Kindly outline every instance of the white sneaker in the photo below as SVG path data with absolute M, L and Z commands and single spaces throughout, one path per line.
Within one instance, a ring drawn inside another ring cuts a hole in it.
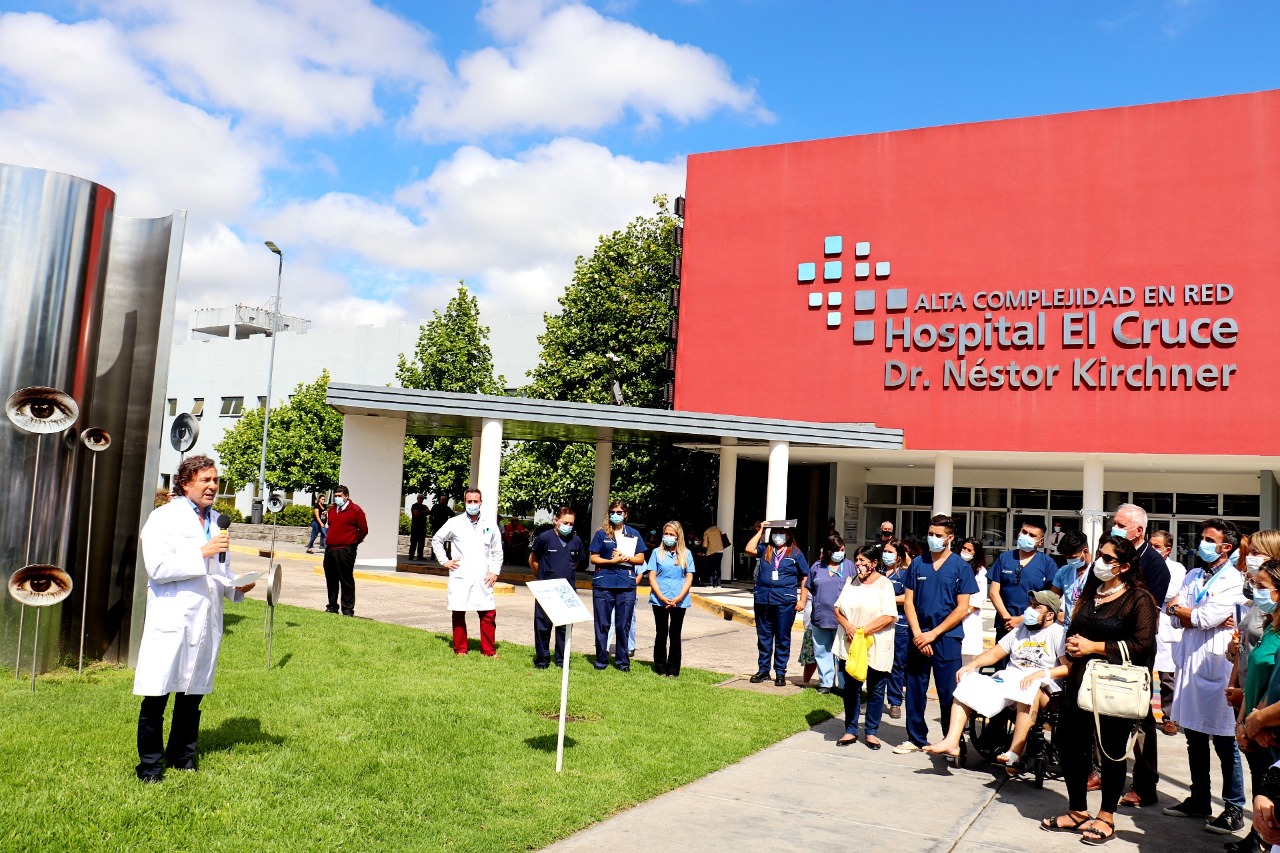
M 920 751 L 922 748 L 909 741 L 905 741 L 897 746 L 891 751 L 895 754 L 907 754 Z

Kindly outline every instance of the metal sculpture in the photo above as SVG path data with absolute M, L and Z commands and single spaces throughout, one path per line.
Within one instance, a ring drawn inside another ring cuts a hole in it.
M 11 393 L 5 403 L 5 414 L 13 425 L 20 430 L 37 436 L 24 564 L 30 563 L 36 499 L 40 473 L 42 440 L 44 435 L 63 431 L 72 425 L 79 416 L 79 405 L 66 393 L 54 388 L 42 386 L 30 386 Z M 22 637 L 24 628 L 26 604 L 23 599 L 14 595 L 21 604 L 15 665 L 15 679 L 20 678 Z M 38 611 L 36 642 L 38 646 Z M 33 659 L 33 680 L 35 661 Z
M 99 427 L 88 427 L 80 433 L 80 441 L 92 454 L 87 529 L 85 563 L 82 596 L 82 607 L 79 648 L 78 674 L 82 674 L 83 669 L 84 647 L 87 623 L 86 624 L 93 531 L 93 515 L 96 486 L 97 455 L 111 446 L 111 437 L 107 431 Z
M 34 693 L 38 656 L 39 629 L 41 609 L 62 602 L 72 593 L 73 585 L 70 575 L 62 569 L 53 565 L 36 564 L 26 566 L 13 574 L 8 581 L 8 591 L 11 597 L 20 602 L 24 608 L 28 605 L 36 608 L 35 631 L 32 660 L 30 690 Z
M 270 671 L 272 663 L 272 646 L 274 630 L 274 613 L 275 607 L 279 600 L 282 583 L 282 573 L 280 565 L 276 563 L 269 569 L 266 592 L 267 610 L 264 626 L 267 642 L 266 670 Z
M 191 413 L 182 413 L 175 418 L 170 430 L 170 442 L 172 447 L 180 453 L 180 462 L 188 451 L 192 449 L 198 439 L 200 430 L 199 422 Z

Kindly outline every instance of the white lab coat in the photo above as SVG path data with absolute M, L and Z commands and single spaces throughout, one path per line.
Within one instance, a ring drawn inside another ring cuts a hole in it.
M 1240 572 L 1225 563 L 1214 575 L 1206 578 L 1202 567 L 1188 572 L 1176 598 L 1181 606 L 1191 606 L 1190 628 L 1184 628 L 1182 638 L 1173 648 L 1175 683 L 1172 717 L 1184 728 L 1211 735 L 1232 736 L 1235 731 L 1235 713 L 1225 700 L 1224 691 L 1229 683 L 1232 665 L 1225 655 L 1234 630 L 1224 625 L 1227 618 L 1235 615 L 1236 607 L 1242 600 L 1243 579 Z
M 444 551 L 444 542 L 451 542 L 452 559 L 459 560 L 459 565 L 448 574 L 447 603 L 451 611 L 482 611 L 495 609 L 493 589 L 485 586 L 484 581 L 488 574 L 500 575 L 503 559 L 503 553 L 500 532 L 495 520 L 482 514 L 474 524 L 465 513 L 452 517 L 432 536 L 432 550 L 437 560 L 444 564 L 449 558 Z
M 1154 668 L 1156 672 L 1172 673 L 1175 668 L 1172 648 L 1182 639 L 1183 631 L 1180 622 L 1175 622 L 1167 613 L 1167 606 L 1180 592 L 1186 573 L 1185 567 L 1180 563 L 1171 559 L 1165 559 L 1171 575 L 1165 601 L 1159 603 L 1161 607 L 1159 617 Z
M 971 596 L 969 604 L 971 608 L 976 608 L 976 611 L 965 616 L 962 622 L 963 635 L 961 651 L 963 655 L 980 655 L 983 651 L 984 639 L 983 614 L 982 610 L 987 600 L 987 593 L 988 583 L 985 566 L 978 573 L 975 577 L 978 587 L 978 593 Z
M 210 694 L 223 630 L 223 597 L 243 601 L 243 594 L 214 580 L 215 575 L 231 579 L 230 554 L 224 564 L 216 556 L 204 558 L 199 551 L 206 542 L 205 529 L 189 502 L 182 497 L 152 511 L 141 532 L 141 544 L 148 581 L 146 612 L 133 689 L 137 696 L 157 696 L 175 692 Z

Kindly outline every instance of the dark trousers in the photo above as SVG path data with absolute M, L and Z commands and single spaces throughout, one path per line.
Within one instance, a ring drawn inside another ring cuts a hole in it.
M 496 656 L 496 609 L 478 611 L 480 626 L 480 642 L 482 655 L 491 656 Z M 467 654 L 469 650 L 469 641 L 466 623 L 466 611 L 451 611 L 452 620 L 453 644 L 455 654 Z
M 764 604 L 757 602 L 754 606 L 758 645 L 758 672 L 769 673 L 771 666 L 777 677 L 784 677 L 789 660 L 792 629 L 797 614 L 793 604 Z
M 925 718 L 929 680 L 932 673 L 940 707 L 942 731 L 946 736 L 950 723 L 952 698 L 956 682 L 955 675 L 963 663 L 958 653 L 960 643 L 954 640 L 947 644 L 954 646 L 957 653 L 954 658 L 942 658 L 937 654 L 938 644 L 934 645 L 935 655 L 925 656 L 912 643 L 908 650 L 905 669 L 906 728 L 909 742 L 921 747 L 929 743 L 927 722 Z
M 327 535 L 325 529 L 317 522 L 313 520 L 311 523 L 311 532 L 310 539 L 306 547 L 311 550 L 318 535 L 323 549 L 325 547 Z
M 865 728 L 865 735 L 876 736 L 882 717 L 885 701 L 885 693 L 890 674 L 868 667 L 865 685 L 868 693 Z M 856 735 L 861 711 L 861 696 L 864 683 L 856 680 L 845 671 L 846 661 L 837 659 L 836 663 L 840 671 L 845 673 L 843 696 L 846 733 Z
M 1172 719 L 1172 708 L 1174 693 L 1174 688 L 1175 680 L 1173 672 L 1159 672 L 1160 701 L 1163 717 L 1167 721 Z
M 653 658 L 655 672 L 678 677 L 681 665 L 681 632 L 686 610 L 680 607 L 668 608 L 658 605 L 651 605 L 654 613 L 656 635 Z
M 339 609 L 339 589 L 341 592 L 341 612 L 346 615 L 354 615 L 355 590 L 353 573 L 357 552 L 357 545 L 331 547 L 326 550 L 323 561 L 328 596 L 327 611 L 336 613 Z
M 1155 798 L 1158 779 L 1158 751 L 1157 728 L 1153 710 L 1149 709 L 1146 718 L 1141 721 L 1140 732 L 1134 747 L 1134 760 L 1132 774 L 1134 791 L 1145 800 Z
M 1055 735 L 1068 793 L 1069 809 L 1073 811 L 1088 811 L 1087 794 L 1088 778 L 1093 766 L 1095 723 L 1093 713 L 1084 711 L 1078 707 L 1076 695 L 1064 695 L 1060 704 L 1059 722 Z M 1125 754 L 1128 740 L 1135 721 L 1116 717 L 1100 716 L 1099 741 L 1106 754 L 1100 755 L 1101 795 L 1100 811 L 1115 812 L 1121 795 L 1126 775 Z M 1117 762 L 1110 760 L 1107 755 L 1118 758 Z
M 535 666 L 544 668 L 550 666 L 550 643 L 553 624 L 541 605 L 535 602 L 534 617 L 534 630 Z M 563 666 L 566 631 L 565 626 L 555 627 L 555 666 Z
M 630 666 L 627 635 L 634 612 L 636 596 L 635 587 L 614 589 L 594 588 L 592 592 L 596 654 L 594 665 L 599 670 L 608 666 L 608 636 L 610 624 L 617 625 L 617 645 L 614 665 L 621 670 L 629 670 Z
M 890 706 L 901 706 L 904 701 L 905 673 L 906 660 L 910 641 L 910 630 L 909 625 L 899 623 L 895 625 L 894 644 L 894 659 L 892 668 L 888 675 L 886 686 L 887 699 Z
M 424 560 L 424 549 L 426 538 L 426 534 L 423 530 L 422 532 L 411 532 L 410 538 L 409 555 L 409 560 Z
M 139 763 L 135 770 L 139 779 L 161 778 L 165 762 L 172 769 L 194 769 L 200 717 L 199 707 L 203 694 L 190 695 L 176 692 L 167 750 L 164 744 L 163 730 L 164 714 L 170 694 L 143 697 L 138 721 L 137 740 Z
M 1212 735 L 1184 728 L 1189 762 L 1190 780 L 1190 799 L 1197 804 L 1209 808 L 1212 802 L 1211 777 L 1210 740 L 1219 760 L 1223 777 L 1222 796 L 1225 805 L 1239 809 L 1244 807 L 1243 775 L 1241 770 L 1239 752 L 1235 738 L 1228 735 Z

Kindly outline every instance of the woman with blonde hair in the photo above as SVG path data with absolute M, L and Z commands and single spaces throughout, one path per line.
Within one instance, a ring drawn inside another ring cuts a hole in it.
M 675 520 L 663 525 L 661 543 L 651 551 L 645 570 L 649 577 L 651 592 L 649 600 L 654 615 L 656 636 L 653 657 L 653 670 L 661 676 L 678 677 L 681 663 L 681 629 L 686 610 L 690 605 L 690 592 L 695 571 L 693 556 L 686 547 L 682 526 Z

